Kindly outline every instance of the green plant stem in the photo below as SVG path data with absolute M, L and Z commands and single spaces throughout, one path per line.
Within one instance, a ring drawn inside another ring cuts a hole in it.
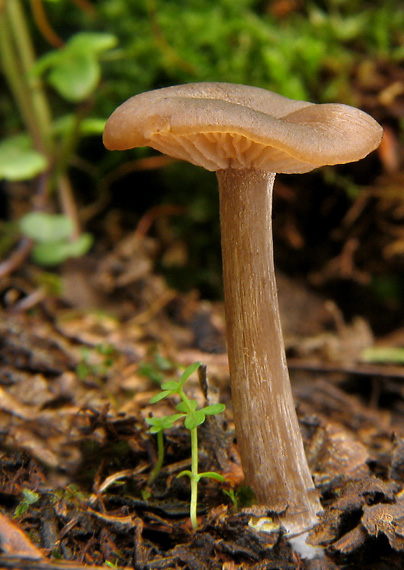
M 195 531 L 197 528 L 197 509 L 198 487 L 199 476 L 198 473 L 198 442 L 197 429 L 196 427 L 190 430 L 191 438 L 191 471 L 192 475 L 190 478 L 191 491 L 190 508 L 190 516 L 192 527 Z
M 37 77 L 33 77 L 29 75 L 35 62 L 35 54 L 28 26 L 26 22 L 25 14 L 22 6 L 20 0 L 9 0 L 7 4 L 7 9 L 10 25 L 12 29 L 16 48 L 23 72 L 23 80 L 29 96 L 37 132 L 40 134 L 41 146 L 40 150 L 49 152 L 51 140 L 51 116 L 47 100 L 43 90 L 41 80 Z
M 191 443 L 191 469 L 190 484 L 191 488 L 190 511 L 190 516 L 192 527 L 195 531 L 197 528 L 197 510 L 198 488 L 199 477 L 198 470 L 198 444 L 197 427 L 190 429 Z M 192 412 L 190 402 L 181 386 L 179 393 L 181 399 L 187 404 L 188 412 Z
M 161 470 L 164 459 L 164 449 L 163 430 L 157 432 L 157 446 L 158 456 L 157 461 L 152 471 L 149 476 L 147 484 L 149 485 L 152 483 L 160 472 Z
M 42 142 L 37 129 L 36 121 L 33 115 L 29 94 L 26 88 L 25 82 L 20 71 L 20 66 L 13 47 L 13 43 L 11 39 L 8 20 L 4 8 L 0 12 L 0 49 L 4 74 L 21 113 L 24 122 L 32 138 L 34 145 L 37 150 L 42 150 Z

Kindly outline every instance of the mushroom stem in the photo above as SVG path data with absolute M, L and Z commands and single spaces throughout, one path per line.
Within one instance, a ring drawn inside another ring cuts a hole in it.
M 234 414 L 238 446 L 247 483 L 253 488 L 259 503 L 270 506 L 271 510 L 282 511 L 281 520 L 290 535 L 302 533 L 318 522 L 317 515 L 322 509 L 314 487 L 304 451 L 302 438 L 295 409 L 287 366 L 279 313 L 273 256 L 272 229 L 272 197 L 275 174 L 260 170 L 230 169 L 217 171 L 220 193 L 223 270 L 228 350 Z

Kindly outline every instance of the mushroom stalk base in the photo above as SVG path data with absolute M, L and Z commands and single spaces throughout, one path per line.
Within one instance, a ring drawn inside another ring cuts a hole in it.
M 275 174 L 262 171 L 228 169 L 216 172 L 219 182 L 223 268 L 227 337 L 234 415 L 238 445 L 246 480 L 255 492 L 258 502 L 281 514 L 281 520 L 289 535 L 299 534 L 318 523 L 317 515 L 322 509 L 314 487 L 304 451 L 302 438 L 295 409 L 287 367 L 279 313 L 273 256 L 272 229 L 272 196 Z

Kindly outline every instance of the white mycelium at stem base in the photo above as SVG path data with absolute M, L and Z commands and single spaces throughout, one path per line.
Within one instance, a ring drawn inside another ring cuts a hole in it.
M 234 415 L 238 445 L 247 482 L 255 491 L 260 504 L 269 505 L 276 510 L 285 510 L 282 521 L 289 533 L 300 532 L 315 524 L 321 507 L 315 491 L 305 455 L 291 389 L 285 355 L 278 305 L 273 255 L 272 232 L 272 196 L 275 174 L 257 170 L 242 170 L 229 169 L 217 171 L 220 193 L 220 207 L 227 338 Z

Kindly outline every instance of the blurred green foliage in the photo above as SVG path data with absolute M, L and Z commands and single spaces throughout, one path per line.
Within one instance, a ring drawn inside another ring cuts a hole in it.
M 46 212 L 29 212 L 19 219 L 19 227 L 21 234 L 27 237 L 33 241 L 33 246 L 31 254 L 34 261 L 40 265 L 47 266 L 57 265 L 70 258 L 83 256 L 90 248 L 93 242 L 92 237 L 89 233 L 82 233 L 73 239 L 74 231 L 74 224 L 71 218 L 63 214 L 50 214 Z
M 29 23 L 39 57 L 30 73 L 39 74 L 68 102 L 75 103 L 92 95 L 91 117 L 107 117 L 120 102 L 137 93 L 162 86 L 194 81 L 223 81 L 260 86 L 293 98 L 323 102 L 333 100 L 355 104 L 356 97 L 350 82 L 353 68 L 365 60 L 386 60 L 398 62 L 404 59 L 404 4 L 399 0 L 339 0 L 309 1 L 285 14 L 278 12 L 276 0 L 122 0 L 99 0 L 91 4 L 94 10 L 81 10 L 70 0 L 43 0 L 49 22 L 65 44 L 57 49 L 49 49 L 33 20 Z M 0 111 L 4 116 L 5 130 L 15 130 L 15 118 L 9 115 L 10 106 L 3 96 L 0 100 Z M 68 109 L 60 100 L 52 98 L 53 110 Z M 103 68 L 101 89 L 96 90 L 101 77 L 100 56 Z
M 97 11 L 107 24 L 109 31 L 119 38 L 119 47 L 115 54 L 118 63 L 111 69 L 110 86 L 121 100 L 141 91 L 160 86 L 193 81 L 225 81 L 260 86 L 293 98 L 311 99 L 320 102 L 338 98 L 348 101 L 352 96 L 346 82 L 354 65 L 365 58 L 386 58 L 398 61 L 404 57 L 404 5 L 397 0 L 369 2 L 365 1 L 330 0 L 326 2 L 306 2 L 300 10 L 291 11 L 287 17 L 276 16 L 276 11 L 271 8 L 276 2 L 257 0 L 219 0 L 213 3 L 209 0 L 102 0 L 97 3 Z
M 30 3 L 23 1 L 37 57 L 30 73 L 31 81 L 40 80 L 42 92 L 50 109 L 51 125 L 42 124 L 41 129 L 54 147 L 48 153 L 46 165 L 41 159 L 42 151 L 34 144 L 33 153 L 28 156 L 27 138 L 24 133 L 24 114 L 17 114 L 18 103 L 7 92 L 0 94 L 0 108 L 4 137 L 15 137 L 0 144 L 0 176 L 15 180 L 16 170 L 30 178 L 49 165 L 64 173 L 71 163 L 78 165 L 77 154 L 86 161 L 86 171 L 95 174 L 95 186 L 102 189 L 101 178 L 126 161 L 142 157 L 154 151 L 141 149 L 123 153 L 103 152 L 99 136 L 105 119 L 123 100 L 142 91 L 186 82 L 221 81 L 249 84 L 266 88 L 290 97 L 318 102 L 337 101 L 355 105 L 360 103 L 358 84 L 359 71 L 372 79 L 376 65 L 385 62 L 399 65 L 404 59 L 404 3 L 400 0 L 311 0 L 286 4 L 276 0 L 135 0 L 99 0 L 80 3 L 88 7 L 84 10 L 71 0 L 42 0 L 48 21 L 64 43 L 61 47 L 51 49 L 29 10 Z M 176 227 L 177 234 L 189 244 L 189 266 L 182 278 L 193 279 L 198 268 L 198 279 L 214 289 L 219 285 L 217 253 L 212 253 L 211 242 L 219 243 L 216 185 L 214 177 L 188 165 L 176 164 L 165 168 L 163 173 L 152 172 L 147 179 L 147 193 L 142 185 L 129 205 L 139 216 L 149 207 L 160 201 L 187 204 L 189 211 Z M 133 177 L 121 182 L 116 194 L 132 183 Z M 83 138 L 87 136 L 98 135 L 87 143 Z M 79 186 L 74 188 L 77 197 L 83 189 Z M 1 8 L 11 0 L 0 0 Z

